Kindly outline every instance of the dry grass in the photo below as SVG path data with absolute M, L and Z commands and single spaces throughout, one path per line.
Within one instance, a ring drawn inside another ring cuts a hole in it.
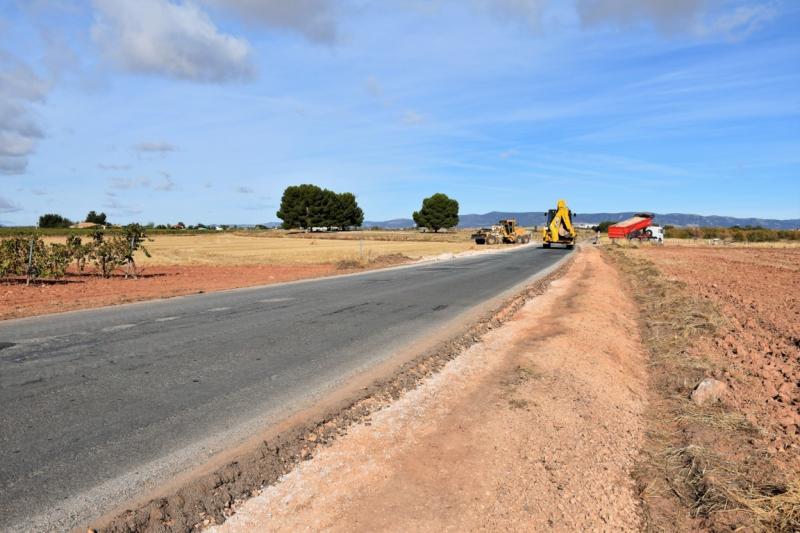
M 605 234 L 601 238 L 601 244 L 611 245 L 622 248 L 634 248 L 650 246 L 693 247 L 703 247 L 712 246 L 725 249 L 734 248 L 800 248 L 800 241 L 751 242 L 715 241 L 711 239 L 690 239 L 666 238 L 663 244 L 659 244 L 651 242 L 630 241 L 626 239 L 609 239 Z
M 257 234 L 210 233 L 198 235 L 157 235 L 147 245 L 153 257 L 147 258 L 140 254 L 136 262 L 142 265 L 175 265 L 194 264 L 217 265 L 254 264 L 312 264 L 350 262 L 361 264 L 374 262 L 384 256 L 400 255 L 413 259 L 447 253 L 457 253 L 479 248 L 472 241 L 446 242 L 431 240 L 420 241 L 390 240 L 362 240 L 321 237 L 317 233 L 308 238 L 274 237 Z M 357 234 L 366 237 L 373 232 L 361 232 Z
M 700 407 L 687 399 L 692 389 L 703 377 L 717 374 L 717 362 L 692 354 L 690 348 L 698 337 L 712 335 L 725 323 L 717 311 L 709 302 L 690 296 L 682 284 L 666 279 L 650 262 L 631 255 L 619 247 L 604 247 L 631 282 L 631 289 L 644 317 L 642 325 L 642 339 L 649 352 L 649 365 L 652 394 L 647 418 L 649 428 L 640 463 L 635 473 L 642 500 L 648 531 L 669 531 L 691 529 L 729 530 L 743 528 L 750 531 L 800 531 L 800 487 L 796 481 L 784 479 L 775 467 L 760 438 L 762 432 L 737 411 L 723 405 Z

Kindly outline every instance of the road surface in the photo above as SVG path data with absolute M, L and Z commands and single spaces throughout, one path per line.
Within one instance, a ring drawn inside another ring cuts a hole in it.
M 507 253 L 487 254 L 350 276 L 205 294 L 85 311 L 0 322 L 0 530 L 62 530 L 79 526 L 136 494 L 192 466 L 288 414 L 291 409 L 396 353 L 399 349 L 560 261 L 569 251 L 527 247 Z

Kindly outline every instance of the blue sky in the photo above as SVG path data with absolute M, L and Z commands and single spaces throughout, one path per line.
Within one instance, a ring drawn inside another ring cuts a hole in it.
M 424 196 L 441 191 L 459 200 L 462 213 L 543 210 L 564 196 L 576 212 L 641 210 L 800 219 L 800 2 L 701 0 L 411 0 L 361 1 L 303 0 L 6 0 L 0 3 L 0 224 L 33 224 L 41 213 L 57 212 L 77 220 L 91 209 L 108 213 L 113 222 L 255 223 L 273 220 L 285 186 L 309 181 L 338 191 L 354 191 L 369 220 L 409 217 Z

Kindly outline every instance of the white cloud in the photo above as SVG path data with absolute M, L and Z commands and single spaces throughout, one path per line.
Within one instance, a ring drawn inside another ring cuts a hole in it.
M 131 168 L 131 166 L 127 164 L 106 164 L 100 163 L 97 167 L 103 170 L 111 170 L 115 171 L 120 170 L 127 170 Z
M 136 151 L 140 152 L 163 153 L 176 151 L 177 147 L 168 142 L 160 141 L 148 141 L 144 142 L 140 142 L 133 147 Z
M 773 3 L 754 5 L 742 5 L 729 12 L 722 13 L 699 22 L 694 29 L 697 34 L 703 36 L 723 35 L 733 38 L 742 38 L 757 30 L 770 20 L 777 16 L 779 10 Z
M 239 186 L 234 189 L 236 193 L 245 194 L 252 194 L 255 192 L 252 188 L 244 186 Z
M 176 3 L 169 0 L 94 0 L 95 20 L 92 30 L 92 38 L 109 60 L 120 68 L 134 72 L 163 75 L 172 78 L 203 82 L 220 82 L 247 79 L 253 76 L 250 48 L 245 40 L 220 32 L 208 16 L 191 2 Z
M 111 187 L 115 189 L 126 190 L 140 188 L 149 188 L 151 184 L 150 178 L 140 177 L 138 178 L 111 178 Z
M 0 213 L 8 213 L 20 211 L 21 207 L 6 199 L 0 196 Z
M 659 30 L 666 33 L 690 32 L 701 37 L 720 35 L 727 37 L 739 37 L 744 36 L 755 30 L 778 13 L 774 2 L 750 3 L 743 3 L 733 6 L 731 2 L 723 0 L 577 0 L 577 11 L 583 25 L 615 24 L 626 26 L 647 22 Z
M 109 214 L 113 216 L 126 215 L 136 215 L 141 213 L 142 211 L 139 207 L 130 205 L 124 204 L 113 198 L 104 203 L 102 207 L 109 209 Z
M 313 42 L 333 44 L 339 39 L 336 4 L 335 0 L 201 0 L 208 5 L 229 10 L 239 15 L 246 22 L 256 22 L 267 26 L 297 31 Z
M 34 105 L 43 102 L 50 87 L 49 83 L 43 80 L 27 65 L 0 50 L 0 174 L 23 174 L 27 168 L 29 156 L 35 151 L 38 141 L 45 136 L 38 122 Z
M 517 22 L 529 28 L 535 30 L 540 28 L 543 15 L 548 5 L 548 0 L 472 0 L 479 6 L 502 18 Z

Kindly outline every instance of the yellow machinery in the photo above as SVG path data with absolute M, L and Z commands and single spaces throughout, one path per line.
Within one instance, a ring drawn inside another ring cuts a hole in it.
M 576 240 L 576 232 L 572 224 L 572 219 L 575 215 L 568 208 L 564 199 L 558 201 L 557 205 L 557 209 L 552 209 L 545 213 L 547 221 L 542 233 L 543 248 L 550 248 L 552 244 L 564 244 L 568 248 L 572 248 Z
M 490 228 L 482 228 L 471 236 L 477 244 L 515 243 L 522 244 L 530 242 L 532 234 L 517 225 L 516 219 L 508 219 L 506 220 L 501 220 Z

